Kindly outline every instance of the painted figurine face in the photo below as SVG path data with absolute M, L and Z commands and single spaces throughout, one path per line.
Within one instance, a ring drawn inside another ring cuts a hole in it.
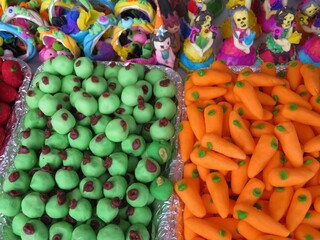
M 319 7 L 312 4 L 310 7 L 306 8 L 305 13 L 308 17 L 313 17 L 319 9 Z
M 157 50 L 162 51 L 166 51 L 170 48 L 171 42 L 170 38 L 169 38 L 165 39 L 165 40 L 161 42 L 157 41 L 154 42 L 154 48 Z
M 211 20 L 211 16 L 207 15 L 206 14 L 204 21 L 202 25 L 201 24 L 202 28 L 206 29 L 204 28 L 209 28 L 211 24 L 212 18 Z
M 233 19 L 234 21 L 237 27 L 237 28 L 244 29 L 248 28 L 248 12 L 243 10 L 239 11 L 238 10 L 235 14 L 234 12 Z
M 294 15 L 290 13 L 288 14 L 284 17 L 284 19 L 282 25 L 281 25 L 283 29 L 287 29 L 291 27 L 292 25 L 292 23 L 294 19 Z

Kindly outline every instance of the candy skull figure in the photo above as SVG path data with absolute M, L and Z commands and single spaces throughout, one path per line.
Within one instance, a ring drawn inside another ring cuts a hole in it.
M 232 19 L 230 19 L 232 11 L 236 6 L 240 6 L 245 7 L 247 8 L 248 20 L 248 26 L 251 30 L 251 31 L 256 33 L 255 38 L 258 38 L 261 34 L 261 26 L 257 23 L 257 19 L 255 14 L 251 9 L 250 11 L 252 4 L 253 0 L 229 0 L 226 6 L 227 9 L 229 9 L 229 17 L 223 21 L 220 27 L 221 28 L 221 32 L 223 39 L 227 39 L 231 38 L 234 34 L 234 29 L 232 25 Z
M 299 44 L 301 38 L 301 34 L 296 31 L 294 17 L 296 13 L 295 9 L 287 8 L 282 9 L 277 11 L 275 16 L 276 26 L 271 33 L 268 34 L 266 38 L 266 42 L 261 44 L 259 48 L 259 59 L 263 62 L 273 62 L 276 64 L 284 64 L 290 61 L 295 59 L 296 52 L 293 44 Z
M 254 65 L 256 58 L 256 51 L 252 46 L 254 42 L 255 32 L 252 32 L 249 27 L 249 10 L 245 6 L 237 5 L 229 9 L 233 37 L 225 40 L 217 55 L 217 60 L 222 60 L 228 65 Z
M 160 27 L 157 31 L 156 35 L 151 38 L 155 51 L 156 57 L 158 64 L 164 65 L 169 67 L 172 68 L 174 67 L 175 59 L 176 58 L 174 53 L 171 47 L 171 33 L 166 30 L 161 26 Z
M 306 63 L 311 63 L 319 67 L 320 65 L 320 36 L 319 38 L 320 32 L 320 0 L 303 0 L 299 5 L 299 12 L 297 22 L 298 20 L 298 26 L 303 35 L 303 42 L 298 52 L 298 58 L 301 62 Z

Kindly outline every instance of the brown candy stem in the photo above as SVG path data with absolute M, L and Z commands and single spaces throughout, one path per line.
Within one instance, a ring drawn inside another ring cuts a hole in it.
M 32 224 L 28 223 L 26 223 L 23 228 L 24 233 L 28 235 L 33 235 L 35 231 L 35 230 Z

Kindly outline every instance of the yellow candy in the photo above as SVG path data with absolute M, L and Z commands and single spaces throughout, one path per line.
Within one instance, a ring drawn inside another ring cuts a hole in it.
M 79 17 L 77 20 L 77 24 L 80 30 L 83 31 L 88 29 L 99 17 L 104 15 L 104 13 L 99 12 L 95 10 L 92 10 L 86 11 L 82 9 L 81 8 Z
M 3 44 L 3 39 L 4 38 L 0 37 L 0 46 L 4 45 Z

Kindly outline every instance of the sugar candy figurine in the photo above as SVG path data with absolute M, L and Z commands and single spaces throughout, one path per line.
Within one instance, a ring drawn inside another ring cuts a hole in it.
M 320 67 L 320 36 L 319 38 L 320 32 L 320 1 L 316 0 L 304 0 L 299 4 L 298 8 L 299 12 L 297 22 L 298 20 L 298 26 L 303 35 L 303 41 L 300 48 L 298 52 L 298 59 L 303 63 L 310 63 Z
M 172 36 L 170 32 L 166 30 L 161 26 L 159 27 L 161 28 L 156 29 L 156 33 L 151 39 L 152 42 L 154 47 L 157 61 L 158 64 L 164 65 L 169 67 L 172 68 L 174 67 L 175 59 L 176 57 L 173 51 L 171 46 L 172 40 L 171 41 Z
M 217 55 L 217 60 L 222 60 L 228 65 L 238 66 L 241 65 L 253 65 L 256 60 L 256 51 L 253 46 L 255 36 L 255 32 L 252 32 L 249 27 L 249 10 L 246 6 L 236 5 L 229 9 L 229 12 L 232 29 L 233 37 L 225 40 Z
M 201 11 L 196 17 L 194 21 L 194 25 L 191 30 L 190 36 L 185 40 L 183 45 L 183 49 L 180 55 L 180 66 L 189 72 L 203 68 L 209 67 L 215 58 L 212 47 L 219 29 L 213 24 L 214 17 L 210 12 L 206 10 L 207 11 Z
M 262 31 L 261 32 L 261 27 L 257 22 L 257 18 L 255 14 L 251 9 L 252 3 L 255 0 L 229 0 L 225 8 L 230 9 L 237 5 L 244 6 L 248 9 L 249 29 L 250 27 L 251 31 L 256 33 L 255 37 L 256 39 L 261 35 Z M 233 37 L 233 31 L 230 18 L 229 17 L 223 21 L 220 27 L 221 29 L 222 38 L 224 39 L 228 39 Z
M 277 65 L 280 64 L 285 64 L 292 60 L 296 59 L 296 52 L 294 44 L 299 44 L 301 38 L 301 34 L 297 32 L 296 28 L 295 19 L 296 12 L 294 9 L 286 7 L 278 10 L 274 17 L 276 22 L 276 25 L 272 32 L 267 35 L 265 42 L 260 45 L 258 57 L 261 62 L 272 62 Z
M 266 33 L 272 32 L 272 31 L 276 25 L 276 20 L 275 22 L 274 16 L 278 10 L 279 10 L 287 6 L 288 0 L 264 0 L 263 4 L 262 4 L 260 13 L 256 16 L 258 16 L 258 21 L 262 28 L 262 31 Z

